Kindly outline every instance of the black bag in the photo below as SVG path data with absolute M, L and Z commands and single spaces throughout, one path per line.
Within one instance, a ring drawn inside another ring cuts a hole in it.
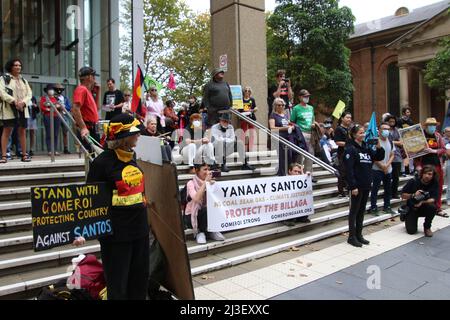
M 160 290 L 161 285 L 164 281 L 166 277 L 167 261 L 164 253 L 158 241 L 154 239 L 150 246 L 149 267 L 148 294 L 150 300 L 172 300 L 172 297 L 170 293 Z
M 70 300 L 94 300 L 90 295 L 85 289 L 69 289 L 66 285 L 67 279 L 62 279 L 56 283 L 47 287 L 43 288 L 38 295 L 37 300 Z

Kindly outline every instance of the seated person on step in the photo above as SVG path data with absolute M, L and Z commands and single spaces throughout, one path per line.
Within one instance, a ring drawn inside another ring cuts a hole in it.
M 439 186 L 436 172 L 434 167 L 430 165 L 425 165 L 421 171 L 419 177 L 414 177 L 403 187 L 402 194 L 402 199 L 407 200 L 407 212 L 402 214 L 401 219 L 405 221 L 405 224 L 408 234 L 416 234 L 418 227 L 418 217 L 425 217 L 424 225 L 424 232 L 426 237 L 432 237 L 433 233 L 431 230 L 432 221 L 437 212 L 436 201 L 438 197 L 438 192 Z
M 288 175 L 291 176 L 300 175 L 304 175 L 304 166 L 300 164 L 296 163 L 293 163 L 289 165 L 288 170 Z M 297 222 L 305 223 L 309 223 L 311 222 L 307 215 L 302 217 L 296 218 L 295 218 L 287 220 L 283 222 L 286 226 L 294 226 L 296 221 Z M 310 172 L 306 172 L 307 175 L 310 175 Z
M 239 162 L 243 162 L 242 170 L 250 170 L 252 171 L 256 169 L 247 163 L 244 143 L 241 141 L 236 141 L 236 138 L 234 128 L 231 124 L 231 117 L 230 113 L 222 113 L 219 118 L 219 122 L 211 127 L 211 139 L 210 139 L 214 146 L 215 155 L 216 163 L 221 165 L 221 172 L 230 172 L 226 165 L 226 157 L 234 153 L 235 149 L 235 144 L 239 155 Z
M 183 163 L 187 163 L 189 165 L 191 174 L 195 174 L 194 168 L 194 164 L 202 164 L 202 157 L 204 157 L 206 163 L 211 166 L 215 164 L 214 151 L 214 146 L 207 137 L 204 136 L 205 132 L 202 125 L 202 117 L 199 113 L 195 113 L 190 116 L 189 126 L 184 130 L 180 145 L 181 153 L 183 157 Z
M 170 144 L 171 138 L 168 134 L 164 134 L 160 133 L 157 129 L 157 118 L 153 116 L 150 116 L 146 122 L 146 126 L 145 129 L 141 130 L 141 134 L 144 136 L 155 137 L 160 139 L 161 140 L 161 144 L 162 156 L 164 161 L 172 161 L 172 148 Z
M 224 236 L 219 232 L 207 232 L 207 211 L 206 188 L 207 184 L 212 184 L 215 182 L 212 177 L 212 173 L 208 164 L 204 163 L 195 165 L 195 177 L 187 183 L 187 203 L 184 217 L 185 221 L 185 225 L 193 230 L 194 236 L 198 244 L 206 244 L 206 236 L 212 240 L 221 241 L 225 240 Z

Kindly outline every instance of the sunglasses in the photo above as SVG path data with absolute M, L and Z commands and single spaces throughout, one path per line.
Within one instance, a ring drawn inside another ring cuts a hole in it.
M 127 95 L 123 95 L 126 97 L 130 97 L 132 95 L 125 94 Z
M 156 89 L 152 89 L 149 91 L 153 92 L 158 91 Z

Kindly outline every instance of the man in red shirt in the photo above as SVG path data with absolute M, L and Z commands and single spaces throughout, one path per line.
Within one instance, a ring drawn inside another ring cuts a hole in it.
M 73 94 L 73 106 L 71 111 L 75 120 L 75 122 L 80 132 L 81 140 L 87 149 L 90 150 L 90 145 L 83 139 L 89 135 L 98 141 L 100 140 L 97 128 L 98 119 L 98 104 L 94 96 L 95 94 L 98 99 L 99 91 L 98 93 L 99 87 L 95 80 L 96 72 L 92 67 L 84 67 L 79 70 L 80 85 L 75 90 Z

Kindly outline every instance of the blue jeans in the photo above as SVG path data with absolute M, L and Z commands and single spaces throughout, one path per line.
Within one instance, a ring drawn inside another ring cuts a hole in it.
M 48 116 L 44 116 L 43 121 L 44 119 L 45 133 L 46 133 L 45 137 L 47 149 L 48 152 L 51 152 L 51 142 L 50 121 L 50 117 Z M 61 121 L 60 121 L 59 117 L 55 117 L 57 118 L 54 118 L 54 134 L 55 138 L 54 142 L 55 146 L 55 152 L 56 152 L 58 145 L 58 139 L 60 128 Z
M 386 174 L 382 171 L 376 170 L 372 170 L 373 178 L 373 183 L 371 193 L 371 209 L 377 209 L 377 198 L 379 189 L 382 181 L 384 186 L 384 210 L 390 208 L 391 195 L 392 191 L 392 173 Z

